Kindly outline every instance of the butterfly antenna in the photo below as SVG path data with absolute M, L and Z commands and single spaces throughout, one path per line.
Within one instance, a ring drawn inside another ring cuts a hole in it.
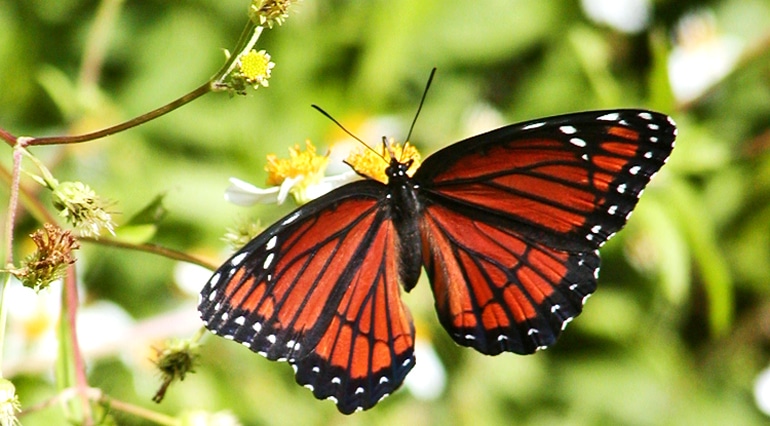
M 357 141 L 373 152 L 377 155 L 385 159 L 383 156 L 368 144 L 347 129 L 338 121 L 334 118 L 327 112 L 317 105 L 311 103 L 311 106 L 318 111 L 323 115 L 334 123 L 343 131 Z
M 417 111 L 411 124 L 409 131 L 405 140 L 405 143 L 410 141 L 411 135 L 415 126 L 417 120 L 420 114 L 422 108 L 426 99 L 428 91 L 430 87 L 435 74 L 437 70 L 434 66 L 431 72 L 418 107 Z

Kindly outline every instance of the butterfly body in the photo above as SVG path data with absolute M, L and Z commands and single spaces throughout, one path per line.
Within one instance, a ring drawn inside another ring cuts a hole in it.
M 298 383 L 311 389 L 316 397 L 333 399 L 343 414 L 371 407 L 399 387 L 414 364 L 414 329 L 408 310 L 401 300 L 399 286 L 411 291 L 424 268 L 430 281 L 440 322 L 455 342 L 491 356 L 507 351 L 526 355 L 553 344 L 565 326 L 581 312 L 585 300 L 595 290 L 600 261 L 597 249 L 625 224 L 645 186 L 670 155 L 677 130 L 666 115 L 640 110 L 615 110 L 570 114 L 508 126 L 455 143 L 426 158 L 411 178 L 406 172 L 411 164 L 391 157 L 385 184 L 370 179 L 345 185 L 301 207 L 267 229 L 224 263 L 202 290 L 199 312 L 210 331 L 240 343 L 272 360 L 285 360 L 294 367 Z

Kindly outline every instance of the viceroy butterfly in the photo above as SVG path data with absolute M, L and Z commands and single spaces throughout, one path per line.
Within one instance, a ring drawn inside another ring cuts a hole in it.
M 673 149 L 676 132 L 674 121 L 659 112 L 626 109 L 575 113 L 514 124 L 458 142 L 427 157 L 412 177 L 405 174 L 411 163 L 390 158 L 387 185 L 371 179 L 350 183 L 296 209 L 248 243 L 217 270 L 201 292 L 199 312 L 207 328 L 222 337 L 236 341 L 271 360 L 288 362 L 294 369 L 297 383 L 309 388 L 318 399 L 332 399 L 343 414 L 369 408 L 398 388 L 414 364 L 415 332 L 409 312 L 401 301 L 399 282 L 409 293 L 425 268 L 431 284 L 439 320 L 455 342 L 491 356 L 505 352 L 529 354 L 553 344 L 567 324 L 580 313 L 585 300 L 595 291 L 600 261 L 597 249 L 624 226 L 645 186 L 665 162 Z

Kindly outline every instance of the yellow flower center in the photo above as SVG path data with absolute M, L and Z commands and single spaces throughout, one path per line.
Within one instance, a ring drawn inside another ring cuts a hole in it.
M 276 155 L 272 154 L 267 156 L 267 164 L 265 168 L 268 173 L 267 185 L 281 185 L 288 178 L 304 177 L 303 181 L 304 185 L 318 183 L 323 176 L 329 157 L 316 154 L 316 148 L 309 139 L 306 143 L 306 150 L 302 152 L 298 144 L 293 148 L 289 148 L 289 159 L 278 159 Z
M 356 172 L 386 184 L 389 180 L 386 174 L 386 170 L 389 165 L 390 152 L 386 148 L 386 144 L 382 144 L 377 148 L 371 149 L 361 148 L 351 153 L 346 160 Z M 407 142 L 403 145 L 396 143 L 391 140 L 388 144 L 396 159 L 402 162 L 413 160 L 413 162 L 407 173 L 411 177 L 417 169 L 421 162 L 419 153 L 416 148 Z
M 259 52 L 252 50 L 250 52 L 242 56 L 240 60 L 241 62 L 240 70 L 243 76 L 251 83 L 259 83 L 264 84 L 270 76 L 273 63 L 270 60 L 270 56 L 263 50 L 259 51 Z

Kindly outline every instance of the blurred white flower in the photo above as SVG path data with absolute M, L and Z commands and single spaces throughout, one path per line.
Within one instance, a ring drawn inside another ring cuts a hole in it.
M 581 0 L 581 5 L 586 15 L 592 20 L 597 23 L 607 25 L 619 31 L 626 33 L 637 33 L 643 30 L 648 26 L 651 14 L 652 6 L 650 0 Z
M 8 289 L 6 298 L 13 303 L 8 303 L 9 327 L 5 351 L 7 361 L 5 368 L 10 372 L 31 371 L 46 371 L 54 363 L 58 353 L 57 328 L 61 311 L 61 302 L 62 280 L 54 281 L 47 289 L 38 293 L 15 282 Z M 77 336 L 81 350 L 86 357 L 114 353 L 127 343 L 126 335 L 135 322 L 120 306 L 108 301 L 98 301 L 78 308 L 77 319 Z
M 733 69 L 742 52 L 743 44 L 740 39 L 734 36 L 719 34 L 716 25 L 716 19 L 711 11 L 701 11 L 684 16 L 677 26 L 675 45 L 670 54 L 668 61 L 668 71 L 671 87 L 675 97 L 680 102 L 688 102 L 700 96 L 712 86 L 730 73 Z
M 770 366 L 761 372 L 760 372 L 755 381 L 754 388 L 754 396 L 755 402 L 760 411 L 769 416 L 770 416 Z
M 404 381 L 405 386 L 416 398 L 424 400 L 433 400 L 438 398 L 443 392 L 446 386 L 446 372 L 442 363 L 429 341 L 417 338 L 415 342 L 415 357 L 417 361 L 415 365 Z

